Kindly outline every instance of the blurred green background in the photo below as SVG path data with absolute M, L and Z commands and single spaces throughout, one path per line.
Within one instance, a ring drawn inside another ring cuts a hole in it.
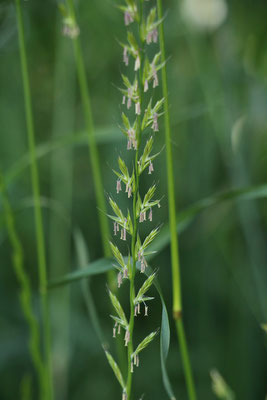
M 167 66 L 170 98 L 177 208 L 182 210 L 199 200 L 227 190 L 266 183 L 267 157 L 267 51 L 267 5 L 265 1 L 246 0 L 219 2 L 223 9 L 212 6 L 213 1 L 165 0 L 164 5 L 167 54 L 169 58 Z M 180 236 L 184 319 L 199 399 L 213 399 L 209 371 L 216 366 L 236 394 L 236 398 L 244 400 L 263 400 L 267 392 L 267 369 L 266 336 L 259 325 L 267 321 L 267 260 L 266 231 L 267 217 L 266 198 L 258 200 L 230 201 L 206 208 Z M 90 261 L 102 257 L 100 233 L 80 95 L 76 76 L 71 39 L 62 36 L 62 18 L 55 0 L 22 2 L 39 158 L 42 200 L 50 280 L 78 267 L 73 240 L 74 229 L 80 229 L 86 240 Z M 18 231 L 25 251 L 25 265 L 33 287 L 36 316 L 39 308 L 36 248 L 27 140 L 14 1 L 1 0 L 0 5 L 0 166 L 5 177 Z M 115 178 L 112 173 L 118 155 L 125 155 L 125 140 L 119 129 L 121 97 L 116 87 L 121 86 L 122 56 L 118 40 L 124 40 L 125 34 L 122 17 L 113 1 L 105 0 L 77 1 L 77 15 L 91 98 L 105 191 L 115 194 Z M 66 288 L 53 290 L 50 297 L 53 340 L 53 358 L 56 400 L 97 399 L 120 399 L 120 390 L 106 359 L 88 315 L 79 281 Z M 28 349 L 28 330 L 19 303 L 19 287 L 12 267 L 11 250 L 7 236 L 0 202 L 0 399 L 7 400 L 21 399 L 21 387 L 32 379 L 32 399 L 37 399 L 37 385 Z M 145 393 L 144 399 L 167 399 L 162 383 L 158 339 L 144 352 L 141 368 L 135 373 L 135 399 Z M 104 334 L 111 344 L 111 352 L 115 354 L 105 276 L 90 279 L 90 285 Z M 178 400 L 187 398 L 180 357 L 171 320 L 171 345 L 167 366 Z M 157 195 L 163 197 L 162 206 L 155 216 L 156 223 L 166 224 L 168 219 L 165 156 L 164 150 L 155 163 L 155 180 L 158 184 Z M 152 266 L 159 268 L 159 277 L 171 319 L 171 274 L 169 247 L 157 255 Z M 151 317 L 138 322 L 137 335 L 141 338 L 160 325 L 160 302 L 156 299 L 151 308 Z M 162 129 L 156 140 L 156 148 L 160 149 L 165 143 Z M 127 303 L 127 290 L 122 288 L 122 302 Z M 147 187 L 151 180 L 145 179 L 142 184 Z

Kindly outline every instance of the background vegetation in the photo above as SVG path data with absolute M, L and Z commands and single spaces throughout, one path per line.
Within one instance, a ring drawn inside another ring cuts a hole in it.
M 214 198 L 220 192 L 251 186 L 265 185 L 267 162 L 266 25 L 267 7 L 264 1 L 227 1 L 228 13 L 222 25 L 211 31 L 190 27 L 181 16 L 180 1 L 167 0 L 163 6 L 167 12 L 165 25 L 167 53 L 170 58 L 167 66 L 170 96 L 177 206 L 180 211 L 206 197 Z M 217 367 L 240 400 L 263 399 L 267 392 L 266 336 L 259 325 L 267 321 L 266 186 L 261 186 L 260 199 L 231 199 L 206 208 L 186 228 L 180 236 L 184 318 L 199 399 L 213 399 L 209 371 Z M 39 159 L 43 211 L 50 281 L 79 266 L 73 238 L 75 230 L 80 229 L 86 241 L 88 256 L 92 261 L 102 257 L 100 232 L 96 215 L 96 204 L 80 94 L 77 83 L 71 39 L 62 36 L 62 17 L 54 0 L 23 2 L 23 10 Z M 39 309 L 36 247 L 29 168 L 30 164 L 27 142 L 15 9 L 13 1 L 0 2 L 0 119 L 1 123 L 0 146 L 0 166 L 4 175 L 25 257 L 25 265 L 32 284 L 36 314 Z M 124 37 L 125 32 L 120 14 L 112 1 L 77 2 L 77 16 L 90 91 L 105 190 L 115 194 L 115 179 L 111 171 L 119 154 L 125 147 L 124 138 L 119 129 L 121 97 L 115 86 L 120 86 L 120 73 L 123 69 L 121 50 L 117 40 Z M 113 377 L 88 314 L 80 284 L 76 282 L 66 288 L 50 291 L 56 399 L 119 399 L 119 388 Z M 37 384 L 28 349 L 28 331 L 19 302 L 19 286 L 12 267 L 11 250 L 6 231 L 0 199 L 0 398 L 4 400 L 19 399 L 31 387 L 33 399 L 37 398 Z M 158 344 L 156 340 L 146 351 L 141 371 L 136 371 L 137 395 L 146 392 L 145 399 L 166 399 L 161 379 Z M 105 276 L 90 278 L 90 286 L 105 337 L 112 343 L 112 323 L 109 317 L 109 306 Z M 178 399 L 186 399 L 186 393 L 180 358 L 175 341 L 173 325 L 168 365 L 169 373 Z M 165 247 L 153 262 L 153 267 L 159 267 L 159 277 L 167 304 L 171 310 L 171 282 L 169 248 Z M 155 179 L 159 181 L 158 191 L 163 197 L 166 191 L 165 151 L 155 162 Z M 149 325 L 160 326 L 160 301 L 153 303 L 150 320 L 143 319 L 139 324 L 140 338 Z M 166 195 L 155 219 L 166 225 L 168 212 Z M 158 149 L 163 146 L 163 131 L 157 142 Z

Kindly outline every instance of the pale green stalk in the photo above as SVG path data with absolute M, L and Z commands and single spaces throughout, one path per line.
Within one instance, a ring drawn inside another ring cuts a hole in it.
M 52 389 L 51 358 L 50 329 L 49 310 L 47 292 L 47 272 L 45 252 L 45 247 L 42 216 L 41 210 L 40 199 L 39 179 L 38 168 L 36 158 L 35 138 L 30 89 L 24 34 L 24 29 L 21 6 L 21 0 L 16 0 L 16 9 L 18 28 L 19 47 L 20 51 L 22 77 L 23 83 L 26 119 L 28 140 L 29 147 L 31 158 L 31 176 L 34 204 L 35 225 L 37 245 L 37 249 L 39 276 L 39 287 L 41 299 L 41 309 L 43 328 L 45 359 L 46 387 L 46 400 L 52 400 L 53 396 Z
M 2 196 L 2 202 L 8 236 L 13 250 L 12 260 L 15 273 L 20 286 L 20 297 L 21 307 L 25 318 L 28 324 L 30 337 L 29 340 L 29 347 L 34 367 L 36 371 L 39 386 L 40 400 L 46 400 L 46 380 L 45 369 L 42 358 L 40 346 L 40 337 L 39 326 L 33 310 L 32 301 L 32 293 L 29 279 L 25 271 L 24 264 L 24 259 L 23 248 L 16 230 L 13 213 L 6 193 L 2 176 L 0 171 L 0 192 Z
M 173 162 L 171 142 L 171 135 L 169 109 L 166 65 L 164 64 L 162 71 L 162 83 L 164 100 L 165 137 L 167 172 L 168 191 L 169 213 L 169 218 L 171 241 L 171 255 L 172 273 L 173 295 L 173 316 L 175 321 L 178 339 L 179 341 L 188 394 L 190 400 L 196 400 L 196 393 L 189 356 L 187 346 L 182 317 L 182 301 L 181 290 L 180 267 L 179 256 L 178 237 L 176 229 L 176 217 L 175 194 L 175 190 L 173 168 Z M 161 55 L 162 62 L 166 63 L 164 35 L 163 21 L 159 28 L 159 35 Z M 162 19 L 162 0 L 157 0 L 158 18 Z

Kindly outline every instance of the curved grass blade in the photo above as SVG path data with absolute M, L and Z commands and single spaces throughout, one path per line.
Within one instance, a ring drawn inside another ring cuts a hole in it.
M 82 279 L 84 278 L 88 278 L 90 276 L 101 274 L 109 271 L 113 269 L 113 265 L 114 259 L 102 258 L 91 263 L 85 267 L 81 270 L 77 270 L 71 273 L 67 274 L 60 278 L 56 280 L 52 281 L 48 283 L 48 289 L 54 288 L 67 284 L 69 284 Z
M 70 147 L 82 145 L 84 146 L 87 145 L 88 137 L 86 132 L 76 133 L 67 135 L 63 138 L 56 140 L 39 144 L 36 148 L 36 159 L 38 160 L 50 154 L 55 151 L 59 150 L 66 147 Z M 31 165 L 30 153 L 26 153 L 18 160 L 5 172 L 6 179 L 6 184 L 10 184 L 14 180 Z M 118 141 L 123 139 L 119 131 L 112 128 L 107 127 L 105 128 L 100 128 L 96 130 L 96 134 L 95 136 L 97 144 L 107 144 L 111 142 Z
M 41 196 L 40 199 L 40 204 L 41 208 L 48 209 L 54 213 L 68 226 L 70 225 L 70 218 L 66 211 L 59 202 L 53 199 Z M 17 213 L 34 207 L 34 200 L 32 197 L 28 197 L 26 198 L 25 198 L 20 201 L 15 205 L 12 204 L 12 211 L 15 216 Z M 0 228 L 4 221 L 4 214 L 1 209 L 0 212 Z M 0 193 L 0 202 L 1 200 L 1 191 Z

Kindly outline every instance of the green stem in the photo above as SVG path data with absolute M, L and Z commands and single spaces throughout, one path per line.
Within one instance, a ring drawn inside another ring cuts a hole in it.
M 22 77 L 23 83 L 24 93 L 25 109 L 27 129 L 28 141 L 31 159 L 31 177 L 34 202 L 35 227 L 36 231 L 37 249 L 39 276 L 39 287 L 41 299 L 41 308 L 43 327 L 44 347 L 45 359 L 47 400 L 52 400 L 53 396 L 52 385 L 51 356 L 50 330 L 49 307 L 47 293 L 47 272 L 45 252 L 45 246 L 40 199 L 39 178 L 38 168 L 36 158 L 35 136 L 33 118 L 30 87 L 27 62 L 27 58 L 25 46 L 24 29 L 22 13 L 20 0 L 16 0 L 16 9 L 18 28 L 19 47 L 20 51 Z
M 192 373 L 191 365 L 188 350 L 186 338 L 184 330 L 183 322 L 182 318 L 180 318 L 175 320 L 176 329 L 179 342 L 181 350 L 181 354 L 183 362 L 183 366 L 185 374 L 186 381 L 189 399 L 196 399 L 196 395 L 194 381 Z
M 137 146 L 135 161 L 135 190 L 133 200 L 133 232 L 131 244 L 132 262 L 132 267 L 130 275 L 130 294 L 129 298 L 130 304 L 130 319 L 129 323 L 130 341 L 128 345 L 128 363 L 127 386 L 127 400 L 130 400 L 131 396 L 132 378 L 131 365 L 132 359 L 131 361 L 131 356 L 133 352 L 133 341 L 134 319 L 134 308 L 135 288 L 134 284 L 136 271 L 136 245 L 138 225 L 138 220 L 136 216 L 137 197 L 139 189 L 139 184 L 138 161 L 138 148 Z M 138 118 L 139 122 L 139 126 L 138 130 L 140 131 L 140 118 Z
M 164 101 L 165 138 L 166 152 L 167 175 L 168 189 L 169 217 L 171 241 L 171 256 L 172 272 L 173 294 L 173 315 L 176 324 L 178 337 L 181 349 L 181 353 L 189 400 L 196 400 L 196 394 L 187 347 L 182 319 L 182 301 L 181 290 L 180 267 L 179 257 L 178 236 L 176 230 L 176 216 L 175 195 L 175 191 L 173 167 L 173 162 L 171 140 L 170 117 L 169 112 L 168 89 L 167 83 L 165 47 L 163 22 L 161 23 L 159 29 L 159 37 L 161 54 L 161 58 L 164 63 L 162 70 L 162 82 Z M 158 18 L 162 19 L 162 0 L 157 0 Z
M 46 379 L 45 370 L 42 358 L 40 346 L 40 335 L 39 326 L 33 310 L 32 301 L 32 295 L 30 282 L 25 270 L 23 248 L 16 230 L 13 213 L 5 189 L 3 178 L 0 171 L 0 192 L 2 195 L 2 201 L 8 236 L 13 250 L 13 254 L 12 259 L 15 273 L 20 285 L 20 300 L 23 313 L 28 324 L 30 337 L 29 340 L 29 347 L 34 367 L 36 371 L 39 385 L 39 398 L 42 400 L 46 400 Z
M 96 143 L 90 98 L 85 67 L 79 36 L 73 38 L 73 42 L 76 66 L 81 95 L 86 126 L 88 138 L 89 151 L 91 160 L 92 170 L 97 203 L 97 207 L 99 208 L 99 220 L 101 233 L 101 237 L 104 254 L 107 257 L 111 257 L 111 252 L 108 239 L 109 235 L 109 227 L 106 209 L 106 204 L 103 187 L 101 172 L 98 149 Z M 71 17 L 75 25 L 77 24 L 73 0 L 67 0 L 68 5 Z

